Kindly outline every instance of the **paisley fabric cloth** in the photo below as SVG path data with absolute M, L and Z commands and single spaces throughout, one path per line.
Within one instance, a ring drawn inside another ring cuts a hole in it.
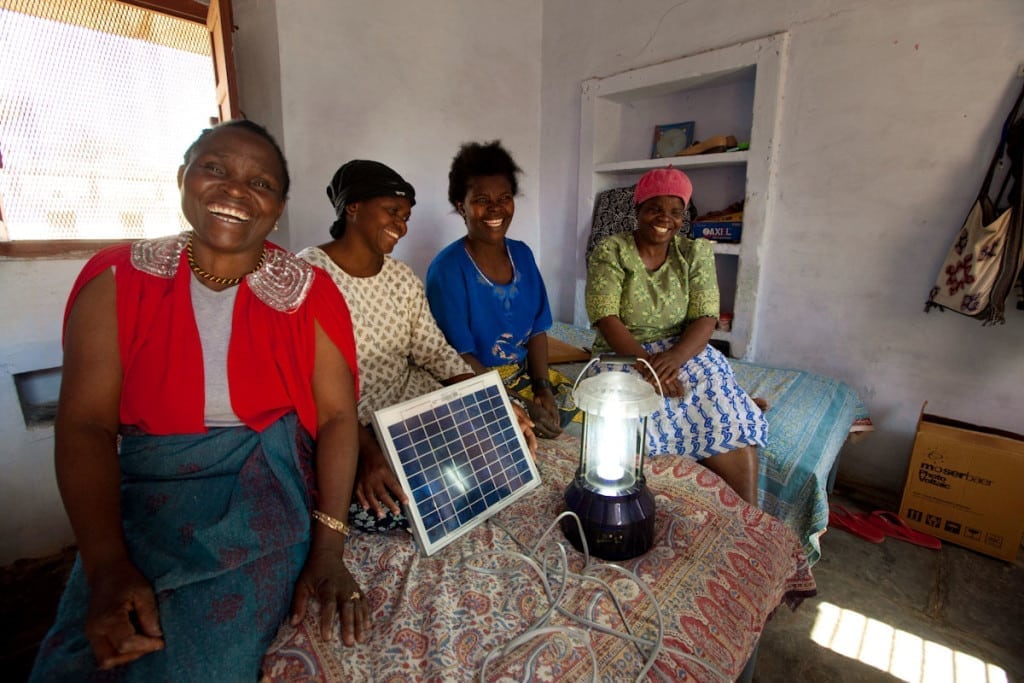
M 472 369 L 448 343 L 432 316 L 421 281 L 405 263 L 386 256 L 380 272 L 372 277 L 353 277 L 337 266 L 323 250 L 313 247 L 302 250 L 297 256 L 326 271 L 345 297 L 350 312 L 356 342 L 361 391 L 358 409 L 360 423 L 371 424 L 373 412 L 440 388 L 442 381 L 463 374 L 472 374 Z
M 367 642 L 348 649 L 334 635 L 327 643 L 320 639 L 315 613 L 296 627 L 283 626 L 264 660 L 263 683 L 346 681 L 476 681 L 484 658 L 517 637 L 545 613 L 550 604 L 536 575 L 524 563 L 481 554 L 533 547 L 564 506 L 562 494 L 578 463 L 579 441 L 570 435 L 539 443 L 537 461 L 543 485 L 430 558 L 421 555 L 409 533 L 351 534 L 346 549 L 353 573 L 366 589 L 373 622 Z M 636 573 L 650 587 L 664 617 L 664 641 L 651 675 L 656 680 L 691 681 L 733 680 L 742 669 L 770 614 L 782 603 L 794 607 L 817 590 L 799 542 L 780 522 L 742 501 L 719 477 L 685 457 L 650 460 L 644 473 L 657 502 L 654 547 L 641 557 L 618 563 Z M 589 681 L 593 669 L 585 648 L 552 635 L 498 657 L 488 668 L 488 680 Z M 640 652 L 629 642 L 591 630 L 589 634 L 597 660 L 599 681 L 633 680 L 644 664 Z M 651 638 L 653 609 L 637 584 L 609 570 L 597 568 L 598 575 L 613 586 L 635 633 Z M 577 614 L 587 614 L 612 628 L 622 629 L 614 607 L 593 585 L 570 578 L 561 606 Z M 564 543 L 574 572 L 582 570 L 582 555 L 567 545 L 557 526 L 542 548 Z M 549 623 L 565 626 L 570 620 L 556 614 Z M 473 567 L 507 570 L 490 575 Z
M 151 436 L 131 429 L 122 435 L 120 454 L 122 480 L 121 507 L 130 559 L 154 586 L 166 648 L 107 672 L 99 672 L 84 629 L 90 590 L 77 560 L 60 603 L 56 622 L 41 645 L 31 681 L 226 681 L 257 680 L 262 656 L 288 612 L 293 588 L 308 552 L 311 499 L 313 489 L 312 440 L 291 413 L 258 433 L 246 427 L 215 428 L 202 435 Z

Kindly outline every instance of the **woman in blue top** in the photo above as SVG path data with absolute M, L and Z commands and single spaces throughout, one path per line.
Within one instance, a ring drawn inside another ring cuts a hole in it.
M 544 284 L 530 249 L 524 242 L 505 238 L 514 214 L 520 169 L 498 140 L 488 143 L 465 143 L 453 159 L 449 174 L 448 199 L 465 223 L 468 235 L 448 245 L 434 259 L 427 270 L 426 289 L 432 313 L 449 342 L 478 373 L 489 368 L 497 369 L 511 395 L 523 399 L 539 437 L 554 438 L 577 412 L 569 399 L 571 381 L 548 367 L 546 331 L 551 327 L 552 319 Z

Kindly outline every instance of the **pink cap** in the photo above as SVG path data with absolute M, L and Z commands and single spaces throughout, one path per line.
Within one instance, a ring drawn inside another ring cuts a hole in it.
M 692 183 L 686 174 L 670 166 L 663 169 L 653 169 L 644 174 L 637 183 L 634 194 L 634 204 L 639 205 L 651 197 L 668 195 L 680 197 L 687 205 L 692 194 Z

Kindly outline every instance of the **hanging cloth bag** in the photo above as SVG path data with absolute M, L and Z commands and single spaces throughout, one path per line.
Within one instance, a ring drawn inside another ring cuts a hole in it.
M 979 192 L 940 270 L 925 306 L 926 312 L 933 308 L 946 309 L 982 320 L 985 325 L 1005 322 L 1004 314 L 1005 302 L 1024 264 L 1024 205 L 1021 188 L 1022 167 L 1024 163 L 1024 116 L 1018 117 L 1024 95 L 1023 89 L 1002 129 L 1001 137 Z M 1002 159 L 1009 159 L 1010 168 L 994 202 L 990 197 L 990 187 L 996 170 Z M 1004 193 L 1007 201 L 1005 205 L 999 205 Z

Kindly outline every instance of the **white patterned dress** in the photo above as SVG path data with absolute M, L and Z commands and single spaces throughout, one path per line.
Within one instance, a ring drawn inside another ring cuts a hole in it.
M 461 374 L 472 374 L 472 369 L 448 343 L 431 314 L 422 283 L 407 264 L 386 256 L 379 274 L 369 277 L 353 277 L 337 266 L 323 250 L 313 246 L 298 253 L 299 257 L 327 271 L 342 293 L 349 307 L 355 336 L 361 395 L 357 406 L 361 424 L 371 424 L 373 412 L 440 388 L 442 381 Z
M 422 283 L 408 265 L 386 255 L 379 274 L 369 277 L 354 277 L 343 271 L 322 249 L 311 247 L 299 252 L 298 256 L 328 273 L 344 296 L 349 308 L 355 337 L 361 395 L 357 407 L 360 423 L 370 425 L 374 411 L 420 396 L 441 387 L 441 381 L 463 374 L 473 374 L 472 369 L 448 343 L 432 316 Z M 404 518 L 390 514 L 380 521 L 355 502 L 350 509 L 350 522 L 359 529 L 379 531 L 406 525 Z

